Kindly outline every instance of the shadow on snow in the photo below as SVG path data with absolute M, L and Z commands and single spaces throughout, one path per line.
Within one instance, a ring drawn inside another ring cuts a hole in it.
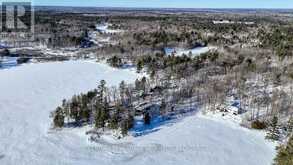
M 151 124 L 148 125 L 144 124 L 143 116 L 137 117 L 135 119 L 134 127 L 130 130 L 131 135 L 135 137 L 147 135 L 158 131 L 162 129 L 162 126 L 167 126 L 169 127 L 178 122 L 182 120 L 186 117 L 196 114 L 198 112 L 198 108 L 196 107 L 191 107 L 193 108 L 184 109 L 180 109 L 173 112 L 171 112 L 166 116 L 161 116 L 153 117 L 151 121 Z

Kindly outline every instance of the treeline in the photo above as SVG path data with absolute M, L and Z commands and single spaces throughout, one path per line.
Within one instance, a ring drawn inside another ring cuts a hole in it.
M 260 38 L 260 47 L 262 47 L 272 49 L 276 52 L 276 56 L 277 55 L 282 59 L 287 56 L 292 57 L 293 55 L 293 28 L 289 26 L 274 26 L 270 28 L 272 29 L 259 29 L 258 34 L 259 40 Z
M 275 164 L 278 165 L 292 165 L 293 163 L 293 135 L 291 135 L 291 136 L 288 140 L 287 144 L 282 145 L 276 149 L 278 150 L 277 157 L 275 159 Z
M 266 136 L 266 138 L 271 140 L 278 141 L 284 138 L 283 136 L 285 135 L 286 138 L 289 138 L 293 133 L 293 116 L 290 117 L 288 121 L 289 122 L 283 123 L 280 122 L 278 117 L 276 116 L 274 116 L 266 123 L 268 132 Z
M 107 63 L 111 66 L 116 68 L 120 68 L 123 64 L 122 59 L 120 57 L 114 56 L 112 57 L 107 59 Z
M 279 140 L 284 139 L 286 140 L 286 144 L 283 144 L 278 147 L 277 148 L 277 155 L 275 159 L 275 164 L 278 165 L 292 165 L 293 163 L 293 117 L 292 115 L 286 124 L 280 125 L 280 120 L 279 122 L 278 117 L 274 116 L 267 126 L 269 126 L 268 131 L 266 138 L 273 140 Z M 286 135 L 285 136 L 285 137 L 282 136 Z
M 62 105 L 56 108 L 55 112 L 52 112 L 53 124 L 54 128 L 71 127 L 79 127 L 87 125 L 90 125 L 97 129 L 117 129 L 121 130 L 122 135 L 126 135 L 129 129 L 133 128 L 134 124 L 134 117 L 136 114 L 135 106 L 139 105 L 144 99 L 144 97 L 150 95 L 151 90 L 150 85 L 145 77 L 136 80 L 134 85 L 127 85 L 123 80 L 119 85 L 119 87 L 112 87 L 110 88 L 106 86 L 106 81 L 103 80 L 99 82 L 97 89 L 92 90 L 86 93 L 87 94 L 74 95 L 71 99 L 62 101 Z M 150 124 L 151 116 L 148 112 L 139 115 L 144 115 L 145 124 Z
M 197 46 L 200 42 L 200 45 L 206 45 L 206 42 L 203 41 L 201 34 L 195 31 L 189 31 L 191 32 L 186 31 L 180 32 L 171 32 L 173 33 L 163 30 L 157 30 L 159 31 L 151 32 L 137 32 L 133 34 L 133 38 L 135 39 L 136 44 L 141 45 L 147 45 L 151 46 L 155 48 L 162 46 L 166 46 L 171 44 L 176 45 L 176 44 L 185 42 L 187 47 L 192 47 Z
M 133 127 L 134 117 L 134 113 L 130 104 L 128 89 L 125 83 L 121 82 L 119 89 L 113 89 L 113 95 L 110 95 L 110 89 L 106 87 L 106 83 L 103 79 L 99 84 L 97 89 L 90 91 L 87 93 L 73 96 L 70 100 L 64 100 L 61 106 L 56 108 L 56 110 L 52 113 L 54 128 L 71 127 L 75 127 L 87 125 L 92 125 L 98 129 L 121 129 L 122 134 L 126 135 L 129 129 Z M 110 97 L 114 97 L 112 101 Z M 120 96 L 118 99 L 118 94 Z
M 149 55 L 137 58 L 137 72 L 141 72 L 142 68 L 146 68 L 151 77 L 155 77 L 156 73 L 162 70 L 170 69 L 170 75 L 167 76 L 174 76 L 178 78 L 182 78 L 190 76 L 196 72 L 198 70 L 208 65 L 206 63 L 215 62 L 218 57 L 219 59 L 220 53 L 216 51 L 211 51 L 198 56 L 192 57 L 187 54 L 186 55 L 178 56 L 173 56 L 175 55 L 168 56 L 162 53 L 157 53 L 153 56 Z M 230 65 L 237 65 L 233 62 L 229 63 L 228 62 L 224 63 L 219 63 L 219 65 L 223 66 L 226 68 L 230 67 Z M 192 72 L 186 72 L 186 69 L 193 69 Z

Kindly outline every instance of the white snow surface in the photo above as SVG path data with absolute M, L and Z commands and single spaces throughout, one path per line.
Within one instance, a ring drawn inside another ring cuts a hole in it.
M 102 32 L 103 33 L 109 34 L 114 33 L 118 33 L 123 31 L 121 30 L 108 29 L 110 28 L 108 27 L 112 25 L 107 23 L 105 24 L 97 24 L 96 27 L 97 30 Z
M 63 98 L 70 98 L 74 94 L 85 92 L 96 87 L 99 80 L 104 79 L 111 85 L 116 85 L 121 81 L 133 82 L 139 75 L 132 71 L 112 69 L 106 65 L 81 61 L 71 61 L 66 62 L 35 64 L 29 64 L 0 71 L 0 165 L 89 165 L 93 164 L 106 165 L 118 164 L 137 165 L 179 165 L 193 165 L 270 165 L 275 154 L 274 145 L 269 142 L 265 141 L 263 133 L 242 128 L 234 123 L 219 119 L 215 120 L 201 115 L 195 115 L 162 125 L 151 133 L 140 137 L 130 137 L 120 140 L 116 140 L 110 136 L 105 135 L 96 143 L 89 142 L 85 132 L 89 127 L 82 128 L 66 129 L 59 131 L 50 131 L 51 120 L 49 116 L 50 112 L 60 105 Z
M 165 51 L 166 55 L 170 56 L 170 55 L 174 54 L 176 56 L 181 56 L 186 55 L 188 56 L 191 52 L 192 57 L 194 57 L 202 54 L 207 52 L 211 50 L 216 50 L 217 48 L 213 46 L 209 46 L 207 47 L 199 47 L 191 49 L 174 48 L 165 48 Z

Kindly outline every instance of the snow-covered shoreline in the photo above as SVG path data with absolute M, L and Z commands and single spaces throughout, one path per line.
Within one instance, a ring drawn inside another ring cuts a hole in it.
M 85 133 L 88 128 L 65 129 L 64 131 L 49 131 L 51 122 L 49 115 L 60 104 L 64 98 L 71 98 L 72 95 L 87 91 L 95 88 L 101 79 L 105 79 L 108 85 L 116 85 L 123 80 L 130 84 L 137 78 L 141 76 L 133 70 L 125 69 L 114 69 L 103 63 L 77 60 L 73 61 L 40 63 L 31 65 L 24 65 L 0 71 L 0 160 L 1 164 L 10 165 L 18 164 L 31 165 L 74 164 L 78 165 L 99 164 L 133 164 L 137 165 L 150 163 L 155 164 L 196 164 L 207 165 L 211 164 L 226 165 L 242 164 L 263 165 L 270 164 L 275 154 L 274 145 L 266 141 L 261 133 L 242 128 L 236 125 L 231 126 L 230 122 L 213 120 L 198 115 L 194 115 L 172 123 L 160 126 L 153 132 L 144 136 L 136 137 L 128 137 L 118 141 L 108 136 L 104 136 L 95 144 L 88 141 Z

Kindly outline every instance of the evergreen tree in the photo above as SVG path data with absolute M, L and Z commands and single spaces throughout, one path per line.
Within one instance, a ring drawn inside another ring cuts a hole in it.
M 146 84 L 147 80 L 146 77 L 143 77 L 141 81 L 141 84 L 140 84 L 143 91 L 146 92 Z
M 101 80 L 99 85 L 98 86 L 98 100 L 101 104 L 102 103 L 105 95 L 106 89 L 106 81 L 105 80 Z
M 278 117 L 276 116 L 274 116 L 270 122 L 269 124 L 269 128 L 268 132 L 269 131 L 266 136 L 267 139 L 275 140 L 279 140 L 280 136 L 280 134 L 278 122 Z
M 82 117 L 81 115 L 81 111 L 80 107 L 76 107 L 73 112 L 75 122 L 76 126 L 80 126 Z
M 163 99 L 161 104 L 160 111 L 161 115 L 164 115 L 166 113 L 166 109 L 167 105 L 166 104 L 165 99 Z
M 95 126 L 96 128 L 100 128 L 104 127 L 104 123 L 103 119 L 102 114 L 103 109 L 101 104 L 98 103 L 96 106 L 95 122 Z
M 136 90 L 140 90 L 140 83 L 139 79 L 136 79 L 135 82 L 135 88 Z
M 57 127 L 60 128 L 64 126 L 64 115 L 63 111 L 61 107 L 58 107 L 55 112 L 54 117 L 54 127 L 57 128 Z
M 86 108 L 83 108 L 82 112 L 81 116 L 82 114 L 82 118 L 87 124 L 90 120 L 90 115 L 91 117 L 90 110 Z
M 278 150 L 277 157 L 275 159 L 275 164 L 278 165 L 293 165 L 293 136 L 291 136 L 288 141 L 287 145 L 282 146 L 277 149 Z
M 140 59 L 137 64 L 137 73 L 140 73 L 143 68 L 143 63 Z
M 132 115 L 128 115 L 127 126 L 128 124 L 128 129 L 129 129 L 133 128 L 134 124 L 134 117 Z
M 123 136 L 126 136 L 128 133 L 128 127 L 127 120 L 123 120 L 121 126 L 121 132 Z
M 104 129 L 106 123 L 109 118 L 108 105 L 109 104 L 105 103 L 103 104 L 97 104 L 96 116 L 95 121 L 96 128 L 102 128 Z
M 121 126 L 121 132 L 123 136 L 126 136 L 128 134 L 128 130 L 132 128 L 134 124 L 134 117 L 132 115 L 128 115 L 128 117 L 122 121 Z
M 150 76 L 150 77 L 153 81 L 155 78 L 156 73 L 155 70 L 152 70 Z
M 291 116 L 287 124 L 287 129 L 288 135 L 292 135 L 293 133 L 293 116 Z
M 126 89 L 126 85 L 124 81 L 122 81 L 119 86 L 120 94 L 121 101 L 124 106 L 125 103 L 125 97 Z
M 111 58 L 106 61 L 113 67 L 121 67 L 122 63 L 122 62 L 121 58 L 119 58 L 116 56 L 115 56 Z
M 118 111 L 116 111 L 113 116 L 112 116 L 110 120 L 109 127 L 112 129 L 117 129 L 118 128 L 119 120 L 119 115 Z
M 72 98 L 70 105 L 69 104 L 70 109 L 69 114 L 70 112 L 70 117 L 75 120 L 75 124 L 78 125 L 80 124 L 81 116 L 81 110 L 79 96 L 74 95 Z

